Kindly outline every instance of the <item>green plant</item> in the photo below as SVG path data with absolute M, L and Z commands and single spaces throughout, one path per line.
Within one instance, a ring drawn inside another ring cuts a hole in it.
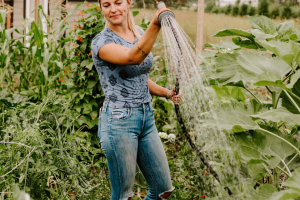
M 269 4 L 267 0 L 261 0 L 259 1 L 258 10 L 258 15 L 263 15 L 268 16 L 269 14 Z
M 283 19 L 290 19 L 292 16 L 292 11 L 291 7 L 287 6 L 285 6 L 285 8 L 284 6 L 280 15 L 280 18 Z
M 2 38 L 2 43 L 15 48 L 7 48 L 7 50 L 2 52 L 2 57 L 6 57 L 5 62 L 2 59 L 1 69 L 3 73 L 1 82 L 6 84 L 3 90 L 8 90 L 13 92 L 17 92 L 23 95 L 28 96 L 33 100 L 41 100 L 47 93 L 50 88 L 58 88 L 65 89 L 61 86 L 59 76 L 63 74 L 63 63 L 64 57 L 67 57 L 66 44 L 70 39 L 65 39 L 61 37 L 68 28 L 68 20 L 70 17 L 81 4 L 77 4 L 70 12 L 58 15 L 65 19 L 60 22 L 58 27 L 54 29 L 53 26 L 54 19 L 50 18 L 47 22 L 47 24 L 50 28 L 50 33 L 45 35 L 43 28 L 43 24 L 39 15 L 45 15 L 41 6 L 37 6 L 38 14 L 38 20 L 37 25 L 33 20 L 27 19 L 21 31 L 25 33 L 25 34 L 16 39 L 11 39 L 10 34 L 12 31 L 21 32 L 13 28 L 14 29 L 7 30 L 3 29 L 4 36 Z M 15 83 L 14 78 L 15 76 L 19 76 L 19 82 Z M 23 43 L 18 39 L 25 38 Z
M 211 69 L 210 73 L 207 73 L 219 99 L 215 104 L 218 116 L 222 116 L 219 120 L 219 127 L 232 134 L 235 145 L 239 145 L 238 154 L 239 161 L 247 167 L 247 174 L 253 179 L 253 185 L 256 189 L 242 192 L 259 197 L 259 192 L 263 190 L 268 194 L 263 198 L 289 199 L 289 195 L 297 197 L 294 183 L 298 176 L 300 156 L 299 130 L 300 98 L 299 59 L 300 46 L 297 42 L 297 30 L 293 31 L 294 22 L 290 20 L 277 25 L 270 19 L 264 16 L 249 17 L 252 29 L 246 31 L 237 29 L 228 29 L 220 31 L 212 35 L 217 37 L 230 36 L 238 36 L 229 41 L 225 42 L 220 45 L 207 45 L 215 48 L 209 57 L 204 58 L 203 67 Z M 228 93 L 229 87 L 242 88 L 245 93 L 250 95 L 251 99 L 243 100 L 243 95 L 239 95 L 240 100 L 236 101 Z M 281 189 L 279 175 L 284 174 L 283 176 L 289 178 L 286 185 L 290 189 L 277 193 Z M 263 87 L 268 91 L 264 95 L 263 99 L 258 97 L 250 88 L 259 89 Z M 272 185 L 266 185 L 254 184 L 266 176 L 271 178 Z M 259 49 L 258 53 L 242 50 L 241 47 L 249 49 Z M 266 52 L 271 52 L 270 57 Z M 225 97 L 227 101 L 222 101 Z
M 239 6 L 238 5 L 234 5 L 232 8 L 231 13 L 232 16 L 238 16 L 239 12 Z
M 210 13 L 212 10 L 216 5 L 215 1 L 209 1 L 206 3 L 205 12 Z
M 225 11 L 226 7 L 220 7 L 219 10 L 220 13 L 225 13 Z
M 104 192 L 109 193 L 109 188 L 104 187 L 103 183 L 109 184 L 106 175 L 107 166 L 103 157 L 103 152 L 99 148 L 99 142 L 91 140 L 93 137 L 91 133 L 82 131 L 83 127 L 76 129 L 73 123 L 77 120 L 77 116 L 72 115 L 68 98 L 50 90 L 47 96 L 45 96 L 42 102 L 35 104 L 24 100 L 19 101 L 20 96 L 15 95 L 12 100 L 18 102 L 4 111 L 1 117 L 4 122 L 1 127 L 0 140 L 0 160 L 1 166 L 0 170 L 1 182 L 0 184 L 1 192 L 12 190 L 12 183 L 16 184 L 30 194 L 31 198 L 38 199 L 45 199 L 49 198 L 62 199 L 73 196 L 82 199 L 88 199 L 97 197 L 101 198 Z M 11 99 L 10 94 L 2 95 L 2 101 Z M 98 193 L 99 189 L 103 193 Z
M 70 103 L 73 107 L 74 115 L 81 115 L 76 125 L 77 128 L 83 124 L 87 124 L 91 128 L 98 124 L 96 117 L 104 99 L 104 95 L 99 84 L 99 77 L 95 69 L 93 69 L 93 62 L 91 56 L 91 49 L 90 45 L 92 38 L 104 28 L 104 23 L 100 8 L 96 5 L 92 6 L 88 5 L 78 14 L 80 16 L 74 28 L 66 38 L 63 38 L 64 33 L 69 29 L 69 19 L 82 4 L 77 4 L 68 12 L 63 13 L 58 8 L 59 17 L 62 18 L 57 28 L 53 29 L 54 18 L 50 18 L 47 23 L 51 30 L 49 34 L 43 33 L 43 25 L 40 19 L 37 24 L 31 20 L 27 20 L 23 28 L 23 33 L 26 29 L 30 29 L 25 35 L 20 36 L 26 38 L 22 44 L 17 38 L 13 40 L 5 35 L 8 35 L 13 31 L 20 32 L 14 29 L 4 30 L 2 43 L 16 48 L 9 48 L 5 47 L 7 50 L 0 53 L 3 59 L 1 59 L 1 83 L 6 86 L 1 89 L 16 92 L 22 95 L 29 97 L 31 101 L 41 101 L 50 89 L 59 89 L 62 95 L 68 94 Z M 38 16 L 45 15 L 40 5 L 38 8 Z M 18 84 L 14 82 L 15 76 L 20 76 Z M 83 14 L 89 15 L 87 18 L 83 18 Z
M 225 7 L 225 12 L 223 12 L 227 15 L 229 15 L 230 14 L 232 10 L 232 7 L 229 3 L 229 5 Z
M 300 16 L 300 10 L 298 6 L 293 6 L 292 9 L 292 18 L 299 18 Z
M 101 11 L 97 4 L 91 4 L 93 5 L 88 5 L 78 13 L 78 19 L 72 31 L 70 31 L 68 36 L 69 40 L 68 46 L 71 48 L 67 51 L 70 56 L 64 59 L 65 75 L 61 83 L 66 89 L 64 94 L 69 94 L 72 99 L 71 104 L 73 108 L 75 115 L 81 115 L 76 126 L 78 127 L 86 123 L 95 133 L 97 130 L 98 121 L 97 117 L 105 97 L 100 85 L 99 76 L 95 68 L 91 55 L 91 43 L 93 38 L 102 31 L 105 25 Z M 70 80 L 72 83 L 71 87 L 68 87 Z M 87 14 L 86 18 L 82 17 Z
M 246 4 L 242 4 L 240 7 L 239 11 L 239 15 L 242 16 L 244 16 L 248 14 L 248 5 Z
M 274 7 L 273 5 L 270 9 L 270 18 L 277 19 L 275 18 L 279 17 L 280 13 L 279 7 L 274 5 Z
M 220 8 L 217 6 L 213 7 L 213 9 L 211 10 L 211 14 L 212 13 L 218 14 L 220 12 Z
M 168 160 L 172 177 L 172 183 L 175 189 L 169 199 L 200 199 L 205 197 L 212 197 L 216 195 L 216 189 L 213 176 L 207 172 L 203 163 L 195 155 L 190 147 L 186 144 L 184 136 L 181 134 L 181 130 L 176 118 L 176 115 L 174 109 L 174 105 L 171 101 L 164 98 L 153 96 L 152 103 L 155 110 L 154 115 L 158 132 L 164 132 L 177 135 L 175 141 L 170 141 L 166 139 L 162 138 L 161 139 L 163 143 Z M 156 56 L 158 57 L 154 57 L 154 63 L 149 75 L 149 77 L 159 85 L 163 87 L 168 87 L 169 81 L 169 73 L 166 68 L 165 61 L 162 57 Z M 194 133 L 191 132 L 191 136 L 195 141 Z M 144 183 L 143 178 L 140 182 Z
M 248 15 L 250 16 L 254 16 L 256 13 L 256 7 L 250 6 L 248 8 Z

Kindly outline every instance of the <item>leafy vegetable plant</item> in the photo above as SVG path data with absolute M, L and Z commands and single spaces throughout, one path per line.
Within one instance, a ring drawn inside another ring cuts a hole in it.
M 247 173 L 257 183 L 266 176 L 271 177 L 270 186 L 260 186 L 270 195 L 265 195 L 265 198 L 288 199 L 298 196 L 291 183 L 299 173 L 296 169 L 300 166 L 300 139 L 299 131 L 300 123 L 300 70 L 299 65 L 300 57 L 300 29 L 293 30 L 294 22 L 290 20 L 277 25 L 270 19 L 264 16 L 253 16 L 249 18 L 252 29 L 248 30 L 232 29 L 224 29 L 212 35 L 216 37 L 233 36 L 232 40 L 223 41 L 220 45 L 206 44 L 206 47 L 213 47 L 215 50 L 208 50 L 201 55 L 202 62 L 201 66 L 205 69 L 210 82 L 219 98 L 220 102 L 215 102 L 218 107 L 217 116 L 221 116 L 218 126 L 224 130 L 231 133 L 239 147 L 239 161 L 247 166 Z M 283 185 L 292 188 L 276 193 L 277 190 L 282 190 L 281 180 L 280 175 L 289 179 Z M 254 90 L 261 91 L 262 87 L 266 90 L 265 95 L 259 97 Z M 241 88 L 243 91 L 230 96 L 229 92 Z M 251 98 L 244 98 L 247 94 Z M 228 100 L 222 102 L 224 98 Z

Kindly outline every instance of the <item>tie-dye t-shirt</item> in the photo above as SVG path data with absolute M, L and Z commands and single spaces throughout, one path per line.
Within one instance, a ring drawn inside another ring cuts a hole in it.
M 103 90 L 106 97 L 103 106 L 106 106 L 109 101 L 109 106 L 113 108 L 118 108 L 139 107 L 142 103 L 146 103 L 150 102 L 152 98 L 148 88 L 148 75 L 153 63 L 153 56 L 151 52 L 140 65 L 117 65 L 103 60 L 99 58 L 98 53 L 100 48 L 104 45 L 110 43 L 115 43 L 126 47 L 131 49 L 138 40 L 136 37 L 133 43 L 128 42 L 107 27 L 105 27 L 100 33 L 93 38 L 92 43 L 92 57 L 97 71 L 99 75 L 101 85 Z M 110 55 L 113 56 L 119 56 L 117 55 Z M 140 30 L 141 35 L 143 34 Z

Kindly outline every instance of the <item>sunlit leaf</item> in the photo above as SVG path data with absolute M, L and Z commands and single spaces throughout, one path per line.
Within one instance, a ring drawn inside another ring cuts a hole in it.
M 294 21 L 292 20 L 288 20 L 282 23 L 279 23 L 276 28 L 279 35 L 280 34 L 284 34 L 288 31 L 292 31 L 294 26 Z
M 258 47 L 256 43 L 251 40 L 247 39 L 242 39 L 239 37 L 235 37 L 237 38 L 232 38 L 232 41 L 237 45 L 244 48 L 253 49 L 257 49 Z
M 252 29 L 251 32 L 255 37 L 256 40 L 263 40 L 276 37 L 277 35 L 277 33 L 276 33 L 273 35 L 264 33 L 264 32 L 258 29 Z
M 300 80 L 299 78 L 295 84 L 294 84 L 292 89 L 291 92 L 296 96 L 294 96 L 288 92 L 289 96 L 284 92 L 281 92 L 282 102 L 282 106 L 286 108 L 289 112 L 296 114 L 300 114 L 300 113 L 295 104 L 300 108 Z
M 277 31 L 276 30 L 276 26 L 275 22 L 274 22 L 269 18 L 265 16 L 248 16 L 251 26 L 254 29 L 258 29 L 262 31 L 263 33 L 268 34 L 274 35 Z
M 216 37 L 233 36 L 240 36 L 245 37 L 249 39 L 254 39 L 255 36 L 251 33 L 250 32 L 238 29 L 226 29 L 219 31 L 211 35 L 211 36 Z
M 300 76 L 300 70 L 297 70 L 295 74 L 292 75 L 290 79 L 290 83 L 285 86 L 288 88 L 293 88 L 294 84 L 299 80 Z
M 132 13 L 134 18 L 136 16 L 139 14 L 139 11 L 133 11 Z
M 275 109 L 271 110 L 261 113 L 254 115 L 251 116 L 253 117 L 260 118 L 268 120 L 274 122 L 284 122 L 291 125 L 295 125 L 299 124 L 300 120 L 300 114 L 294 114 L 290 112 L 285 108 L 283 107 L 282 107 Z
M 231 82 L 236 82 L 242 80 L 242 78 L 240 74 L 238 73 L 240 70 L 240 66 L 237 62 L 237 54 L 222 54 L 216 58 L 216 68 L 217 66 L 216 74 L 219 80 L 217 81 L 221 84 L 225 84 Z

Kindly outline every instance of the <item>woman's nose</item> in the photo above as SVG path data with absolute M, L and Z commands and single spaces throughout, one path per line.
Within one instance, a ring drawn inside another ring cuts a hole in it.
M 113 3 L 111 6 L 111 12 L 116 12 L 117 10 L 115 5 Z

